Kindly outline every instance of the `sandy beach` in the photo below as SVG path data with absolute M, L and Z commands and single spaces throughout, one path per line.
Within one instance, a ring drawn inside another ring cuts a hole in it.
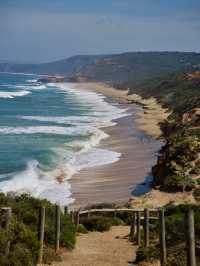
M 74 175 L 70 180 L 72 196 L 76 200 L 73 204 L 74 207 L 86 206 L 86 205 L 105 202 L 114 202 L 123 203 L 128 201 L 132 195 L 138 195 L 148 190 L 149 188 L 145 182 L 151 178 L 150 174 L 152 165 L 155 163 L 157 153 L 163 142 L 155 139 L 159 136 L 157 129 L 155 136 L 155 126 L 159 127 L 157 120 L 151 120 L 148 126 L 148 134 L 145 133 L 142 127 L 144 127 L 144 123 L 147 123 L 144 111 L 142 107 L 135 104 L 130 104 L 130 101 L 133 101 L 133 97 L 127 95 L 128 91 L 118 91 L 113 88 L 109 88 L 102 84 L 94 83 L 81 83 L 72 85 L 74 89 L 90 90 L 107 96 L 107 101 L 117 105 L 119 107 L 128 109 L 129 116 L 121 118 L 116 121 L 118 125 L 103 129 L 110 137 L 102 141 L 98 146 L 103 149 L 114 151 L 121 153 L 121 157 L 119 161 L 111 164 L 81 170 L 79 173 Z M 136 96 L 134 96 L 134 101 L 136 101 Z M 62 88 L 66 85 L 62 84 Z M 143 123 L 138 123 L 143 120 Z M 138 184 L 145 183 L 142 185 Z M 155 108 L 153 110 L 155 113 Z
M 81 88 L 84 89 L 94 91 L 100 93 L 121 103 L 131 104 L 135 103 L 143 106 L 143 108 L 140 108 L 140 112 L 136 113 L 139 115 L 135 121 L 137 122 L 137 127 L 142 131 L 146 133 L 154 138 L 160 138 L 162 133 L 159 124 L 163 121 L 169 116 L 170 112 L 159 104 L 156 99 L 152 97 L 147 99 L 144 99 L 140 96 L 136 94 L 129 94 L 129 90 L 118 90 L 114 88 L 105 85 L 107 84 L 90 82 L 91 83 L 81 83 Z M 78 88 L 80 85 L 74 85 L 74 88 Z

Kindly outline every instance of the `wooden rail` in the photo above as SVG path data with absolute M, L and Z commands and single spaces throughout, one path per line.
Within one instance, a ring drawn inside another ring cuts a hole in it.
M 78 215 L 82 215 L 87 214 L 89 218 L 92 213 L 106 213 L 104 212 L 113 213 L 115 217 L 117 213 L 124 212 L 132 213 L 133 214 L 131 226 L 130 231 L 130 240 L 132 241 L 135 239 L 138 246 L 140 246 L 142 241 L 141 240 L 141 220 L 144 220 L 143 225 L 144 223 L 144 246 L 148 249 L 150 240 L 149 237 L 149 226 L 150 220 L 160 220 L 160 258 L 161 266 L 167 265 L 167 255 L 166 240 L 165 217 L 165 209 L 146 209 L 134 208 L 130 209 L 126 208 L 105 208 L 103 209 L 97 209 L 79 210 Z M 190 209 L 186 214 L 186 238 L 187 260 L 187 266 L 196 266 L 195 245 L 195 241 L 194 218 L 194 212 Z M 157 213 L 157 217 L 155 216 L 149 216 L 150 212 Z M 144 216 L 140 216 L 143 212 Z M 78 221 L 79 223 L 79 218 Z
M 149 247 L 150 243 L 149 233 L 150 229 L 149 225 L 151 220 L 160 220 L 160 252 L 161 256 L 160 261 L 162 266 L 166 265 L 167 261 L 166 235 L 165 224 L 165 213 L 164 209 L 143 209 L 113 208 L 96 209 L 80 210 L 71 210 L 69 213 L 69 209 L 65 206 L 64 211 L 65 215 L 70 215 L 72 223 L 75 223 L 76 227 L 77 227 L 80 221 L 80 216 L 85 215 L 90 218 L 93 213 L 113 213 L 114 217 L 121 212 L 126 212 L 132 214 L 132 220 L 130 228 L 130 240 L 132 241 L 136 240 L 137 245 L 140 246 L 143 242 L 143 245 L 147 248 Z M 195 233 L 194 216 L 194 212 L 191 208 L 186 214 L 186 239 L 187 261 L 187 266 L 196 266 L 195 247 Z M 45 235 L 45 207 L 41 207 L 39 211 L 38 237 L 39 243 L 38 264 L 42 266 L 43 260 L 44 237 Z M 61 226 L 60 215 L 61 211 L 60 207 L 56 205 L 55 208 L 55 249 L 58 253 L 60 246 Z M 12 215 L 12 210 L 8 207 L 0 208 L 5 214 L 5 230 L 9 231 Z M 5 246 L 5 256 L 8 256 L 9 254 L 11 242 L 8 240 Z M 141 220 L 143 220 L 144 232 L 144 241 L 141 241 L 142 236 L 141 231 Z M 158 215 L 156 216 L 150 216 L 151 211 Z
M 139 211 L 141 212 L 145 210 L 141 208 L 135 208 L 137 209 L 131 208 L 104 208 L 102 209 L 96 209 L 80 210 L 79 212 L 80 216 L 82 214 L 88 213 L 101 212 L 111 212 L 115 213 L 120 212 L 135 212 Z M 158 209 L 153 208 L 155 209 L 147 209 L 151 212 L 156 211 L 158 211 Z

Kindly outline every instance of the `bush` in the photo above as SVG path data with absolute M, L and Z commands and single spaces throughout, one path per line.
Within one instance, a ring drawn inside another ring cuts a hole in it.
M 83 224 L 79 224 L 77 228 L 77 231 L 78 233 L 87 234 L 88 232 L 86 228 Z
M 147 248 L 143 247 L 141 247 L 137 250 L 135 263 L 138 263 L 142 261 L 151 261 L 153 258 L 153 260 L 158 259 L 160 258 L 160 254 L 159 249 L 158 247 L 151 247 Z
M 88 231 L 99 231 L 101 232 L 110 230 L 110 227 L 113 226 L 117 226 L 125 223 L 121 220 L 121 219 L 117 217 L 109 216 L 109 215 L 105 217 L 105 216 L 96 215 L 89 218 L 89 219 L 85 217 L 81 219 L 81 222 Z
M 94 216 L 89 219 L 86 219 L 82 221 L 82 223 L 88 231 L 97 231 L 101 232 L 110 230 L 110 228 L 112 225 L 111 219 L 107 217 L 102 217 Z
M 194 198 L 198 201 L 200 201 L 200 189 L 195 189 L 193 193 Z
M 46 207 L 45 223 L 44 256 L 44 262 L 49 264 L 53 260 L 58 260 L 58 256 L 56 255 L 54 250 L 55 240 L 55 206 L 46 200 L 37 199 L 25 194 L 18 196 L 11 194 L 5 195 L 0 192 L 0 207 L 4 207 L 8 206 L 12 208 L 12 218 L 9 233 L 5 232 L 5 215 L 0 215 L 0 253 L 0 265 L 10 265 L 15 266 L 22 265 L 31 266 L 37 264 L 37 260 L 39 247 L 38 238 L 39 209 L 39 207 L 44 206 Z M 75 239 L 76 231 L 75 227 L 71 222 L 69 217 L 61 213 L 61 232 L 60 245 L 71 250 L 75 244 Z M 10 254 L 8 258 L 4 257 L 5 244 L 8 238 L 11 242 Z
M 164 183 L 165 187 L 169 189 L 176 190 L 182 190 L 184 192 L 187 188 L 187 190 L 191 190 L 192 189 L 194 185 L 194 181 L 188 176 L 180 175 L 174 175 L 170 176 L 167 176 Z
M 118 213 L 116 218 L 120 219 L 122 223 L 125 223 L 126 225 L 130 225 L 132 221 L 133 217 L 132 213 L 130 212 L 122 212 Z
M 110 218 L 110 219 L 112 226 L 114 226 L 123 225 L 124 223 L 121 219 L 117 217 L 112 217 L 114 218 Z

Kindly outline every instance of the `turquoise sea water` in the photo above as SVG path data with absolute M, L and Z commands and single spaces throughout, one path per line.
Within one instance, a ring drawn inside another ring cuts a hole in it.
M 70 191 L 70 186 L 67 180 L 75 173 L 86 167 L 111 163 L 119 159 L 120 154 L 115 152 L 98 148 L 96 146 L 102 139 L 108 137 L 103 131 L 103 128 L 113 124 L 114 119 L 127 115 L 126 111 L 113 104 L 107 103 L 102 95 L 81 90 L 74 89 L 74 84 L 66 84 L 64 88 L 62 84 L 40 84 L 36 82 L 38 77 L 33 75 L 13 74 L 0 73 L 0 191 L 7 192 L 11 191 L 18 192 L 28 192 L 35 196 L 48 198 L 50 201 L 62 204 L 66 204 L 73 201 Z M 64 181 L 61 185 L 57 179 L 61 179 Z

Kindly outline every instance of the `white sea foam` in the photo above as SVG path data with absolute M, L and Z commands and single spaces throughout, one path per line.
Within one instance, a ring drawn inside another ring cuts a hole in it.
M 47 88 L 46 85 L 41 85 L 37 84 L 35 85 L 16 85 L 15 88 L 21 89 L 36 90 L 43 90 Z
M 57 154 L 58 164 L 58 168 L 49 172 L 41 170 L 38 162 L 33 160 L 28 162 L 26 170 L 20 173 L 15 173 L 11 180 L 1 182 L 1 190 L 5 192 L 12 191 L 27 192 L 35 196 L 48 199 L 52 202 L 64 205 L 71 203 L 73 200 L 71 197 L 70 186 L 67 180 L 82 169 L 113 163 L 120 159 L 121 154 L 116 152 L 96 147 L 101 140 L 109 136 L 103 132 L 102 128 L 114 125 L 113 120 L 129 115 L 126 109 L 122 109 L 117 106 L 106 102 L 104 96 L 98 93 L 74 90 L 69 83 L 68 88 L 59 88 L 67 94 L 66 103 L 70 102 L 70 96 L 79 103 L 80 109 L 87 107 L 87 111 L 86 115 L 76 116 L 17 116 L 18 119 L 32 120 L 35 121 L 54 123 L 59 124 L 56 126 L 51 125 L 47 126 L 5 127 L 0 127 L 0 134 L 54 134 L 80 136 L 88 136 L 83 140 L 76 140 L 66 144 L 61 148 L 53 148 L 54 153 Z M 46 85 L 29 86 L 26 87 L 31 90 L 37 88 L 46 88 Z M 56 178 L 60 177 L 64 178 L 64 182 L 60 184 Z M 57 84 L 48 84 L 47 86 L 57 87 Z
M 0 71 L 1 74 L 5 74 L 14 75 L 12 74 L 16 75 L 20 75 L 31 76 L 35 75 L 33 76 L 42 76 L 38 74 L 33 73 L 29 73 L 17 72 L 5 72 L 7 71 L 3 72 L 5 71 Z M 41 75 L 44 76 L 44 77 L 48 75 Z
M 60 88 L 67 93 L 69 93 L 73 95 L 80 104 L 83 103 L 83 105 L 89 107 L 90 109 L 90 115 L 101 117 L 102 120 L 106 118 L 111 121 L 112 120 L 120 118 L 129 115 L 127 111 L 127 109 L 123 108 L 124 109 L 119 108 L 117 104 L 112 104 L 105 101 L 106 97 L 103 95 L 99 93 L 88 91 L 83 90 L 73 89 L 73 85 L 69 84 L 68 83 L 68 87 L 65 83 L 64 87 L 61 83 Z
M 72 165 L 76 170 L 76 171 L 80 171 L 81 169 L 99 166 L 113 163 L 119 160 L 121 155 L 120 153 L 115 152 L 108 150 L 97 148 L 92 148 L 86 153 L 80 153 L 76 156 L 76 160 L 75 161 Z
M 30 91 L 22 90 L 24 91 L 11 91 L 13 92 L 9 91 L 11 92 L 5 91 L 0 91 L 0 98 L 13 98 L 23 96 L 30 94 Z
M 12 191 L 14 191 L 20 194 L 23 193 L 27 193 L 37 197 L 49 199 L 52 203 L 56 203 L 62 205 L 67 205 L 73 202 L 74 200 L 71 196 L 70 188 L 71 188 L 70 184 L 68 183 L 68 179 L 74 174 L 85 168 L 94 167 L 108 164 L 113 163 L 119 160 L 120 154 L 112 151 L 96 148 L 92 148 L 86 153 L 79 153 L 75 154 L 73 158 L 65 164 L 59 166 L 61 167 L 53 171 L 45 172 L 40 169 L 38 161 L 34 160 L 28 162 L 27 167 L 23 172 L 15 173 L 11 180 L 2 181 L 0 191 L 6 193 Z M 59 183 L 56 179 L 60 177 L 63 178 L 63 182 Z M 63 153 L 67 151 L 63 151 Z
M 16 118 L 27 120 L 37 121 L 46 122 L 51 122 L 59 124 L 79 125 L 83 125 L 83 124 L 92 126 L 100 128 L 105 127 L 111 126 L 115 124 L 116 123 L 112 122 L 111 117 L 100 117 L 82 116 L 69 116 L 65 117 L 61 116 L 57 117 L 51 116 L 19 116 Z
M 55 83 L 47 83 L 47 86 L 50 87 L 57 87 Z
M 36 83 L 37 81 L 37 79 L 28 79 L 27 82 L 30 83 Z
M 70 127 L 52 126 L 29 126 L 25 127 L 0 127 L 0 134 L 36 134 L 40 133 L 41 134 L 49 134 L 68 135 L 72 135 L 76 136 L 83 135 L 93 134 L 97 136 L 101 136 L 101 138 L 105 138 L 107 136 L 103 131 L 87 126 L 89 127 L 84 126 L 84 127 L 79 126 L 75 127 Z
M 43 90 L 47 88 L 46 85 L 35 85 L 33 86 L 28 86 L 28 89 L 33 90 Z
M 65 205 L 74 201 L 71 197 L 70 186 L 66 179 L 61 185 L 55 178 L 62 174 L 62 171 L 57 169 L 57 170 L 50 172 L 44 172 L 40 170 L 38 166 L 40 164 L 34 160 L 28 162 L 27 167 L 23 172 L 16 173 L 12 179 L 13 180 L 9 180 L 1 182 L 1 186 L 0 191 L 3 191 L 5 193 L 12 191 L 19 193 L 28 193 L 36 197 L 46 198 L 50 200 L 51 202 L 60 204 L 61 205 Z

